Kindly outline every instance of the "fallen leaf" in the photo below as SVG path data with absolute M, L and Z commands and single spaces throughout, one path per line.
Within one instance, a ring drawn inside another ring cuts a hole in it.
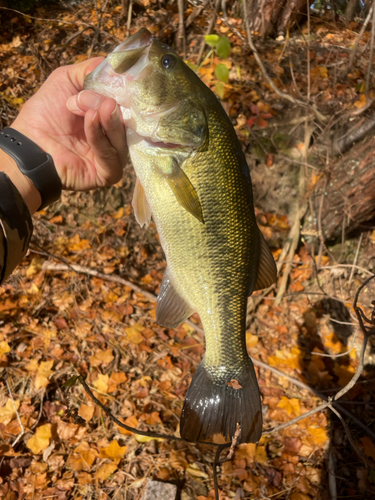
M 119 441 L 113 440 L 110 444 L 110 445 L 100 450 L 100 456 L 104 458 L 122 459 L 121 458 L 125 455 L 127 448 L 127 446 L 125 446 L 121 447 L 118 442 Z
M 137 428 L 139 424 L 138 419 L 134 415 L 127 418 L 123 421 L 120 419 L 124 424 L 129 426 L 130 427 Z M 121 434 L 127 435 L 131 435 L 134 433 L 133 432 L 126 430 L 126 429 L 115 424 Z
M 227 383 L 228 386 L 234 388 L 232 389 L 238 390 L 242 388 L 242 387 L 236 379 L 232 379 L 231 381 Z
M 295 414 L 293 415 L 298 416 L 301 414 L 300 403 L 299 399 L 295 398 L 290 399 L 284 396 L 283 396 L 277 406 L 278 407 L 284 409 L 287 413 L 288 415 Z
M 368 456 L 374 459 L 375 459 L 375 446 L 368 436 L 365 436 L 360 439 L 364 448 L 364 453 Z
M 50 439 L 52 436 L 51 429 L 53 424 L 44 424 L 36 429 L 36 434 L 27 441 L 26 445 L 34 454 L 38 454 L 48 447 L 50 443 Z
M 0 344 L 0 359 L 1 359 L 3 355 L 11 351 L 11 349 L 9 345 L 6 341 L 1 341 Z
M 104 481 L 110 477 L 117 469 L 117 465 L 114 463 L 109 463 L 101 466 L 99 470 L 96 472 L 95 477 L 97 479 Z
M 44 362 L 41 362 L 38 368 L 38 370 L 35 378 L 34 385 L 36 390 L 46 387 L 50 382 L 49 378 L 54 372 L 50 369 L 53 367 L 54 361 L 48 361 Z
M 82 403 L 78 411 L 78 415 L 82 418 L 87 422 L 89 422 L 92 418 L 94 414 L 95 410 L 95 408 L 94 406 L 90 406 L 83 403 Z
M 93 386 L 99 391 L 105 393 L 109 392 L 108 391 L 109 376 L 108 374 L 102 375 L 104 374 L 99 374 L 97 379 L 93 382 Z
M 113 354 L 112 349 L 108 349 L 104 351 L 99 349 L 98 349 L 95 354 L 96 355 L 90 356 L 90 365 L 93 367 L 97 367 L 101 365 L 106 365 L 110 364 L 113 360 L 114 358 Z
M 109 379 L 108 386 L 108 392 L 110 393 L 116 391 L 118 385 L 122 384 L 122 383 L 126 382 L 127 378 L 125 373 L 123 372 L 113 372 L 110 377 Z
M 20 401 L 16 400 L 12 401 L 12 399 L 8 398 L 5 405 L 4 406 L 0 408 L 0 423 L 4 424 L 5 425 L 9 424 L 16 416 L 16 409 L 17 411 L 20 405 Z
M 311 438 L 313 438 L 309 440 L 312 441 L 312 444 L 316 444 L 320 446 L 324 445 L 328 440 L 328 436 L 326 431 L 324 428 L 314 425 L 316 426 L 310 426 L 306 429 L 309 433 Z

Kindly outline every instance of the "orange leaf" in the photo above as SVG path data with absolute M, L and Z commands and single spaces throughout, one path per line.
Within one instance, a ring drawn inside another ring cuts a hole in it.
M 122 446 L 124 447 L 119 446 L 118 441 L 114 440 L 110 443 L 110 445 L 100 450 L 100 456 L 104 458 L 107 458 L 120 459 L 125 455 L 127 448 L 127 446 Z
M 108 392 L 114 392 L 119 384 L 126 382 L 127 378 L 124 372 L 113 372 L 110 377 L 108 385 Z
M 3 355 L 11 351 L 11 349 L 9 345 L 6 341 L 2 341 L 1 343 L 0 341 L 0 359 L 1 359 Z
M 99 391 L 105 393 L 109 392 L 108 391 L 109 376 L 108 374 L 104 375 L 103 374 L 99 374 L 97 380 L 93 382 L 93 386 Z
M 16 409 L 17 411 L 20 405 L 20 401 L 18 400 L 17 400 L 13 402 L 11 398 L 8 398 L 6 403 L 5 406 L 1 407 L 0 410 L 0 423 L 6 425 L 12 421 L 12 419 L 16 417 Z
M 152 425 L 161 424 L 162 422 L 160 418 L 159 412 L 155 411 L 146 417 L 145 421 L 148 425 Z
M 89 406 L 83 403 L 82 403 L 78 411 L 79 416 L 85 420 L 87 422 L 89 422 L 92 418 L 94 414 L 95 410 L 95 407 L 93 406 Z
M 90 356 L 90 365 L 93 367 L 97 367 L 101 365 L 101 364 L 106 365 L 110 364 L 114 358 L 113 354 L 112 349 L 105 350 L 105 351 L 98 349 L 95 354 L 94 356 Z
M 316 426 L 309 426 L 307 429 L 310 435 L 309 437 L 311 437 L 310 441 L 312 441 L 312 444 L 316 444 L 320 446 L 324 444 L 328 441 L 327 431 L 323 428 L 315 425 Z
M 137 428 L 139 423 L 137 418 L 134 415 L 127 418 L 126 419 L 123 423 L 131 427 L 136 428 Z M 132 432 L 127 430 L 122 427 L 121 427 L 116 424 L 115 424 L 117 427 L 120 433 L 126 435 L 131 435 L 134 433 Z M 120 421 L 122 421 L 121 418 Z

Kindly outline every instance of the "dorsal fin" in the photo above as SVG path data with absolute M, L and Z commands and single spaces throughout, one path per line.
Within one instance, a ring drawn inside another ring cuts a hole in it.
M 276 265 L 271 252 L 260 230 L 259 229 L 260 234 L 261 246 L 257 279 L 254 287 L 254 291 L 263 289 L 267 288 L 273 284 L 276 280 L 277 276 L 277 270 Z

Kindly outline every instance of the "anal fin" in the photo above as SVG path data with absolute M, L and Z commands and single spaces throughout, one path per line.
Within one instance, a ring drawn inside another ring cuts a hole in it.
M 170 277 L 170 273 L 167 269 L 161 285 L 157 300 L 156 315 L 156 322 L 161 326 L 169 328 L 175 328 L 188 318 L 195 311 L 177 292 Z
M 276 280 L 277 276 L 277 270 L 275 262 L 271 252 L 265 240 L 263 235 L 259 229 L 260 237 L 260 241 L 261 245 L 259 263 L 257 279 L 254 287 L 254 291 L 263 289 L 267 288 L 273 284 Z
M 132 204 L 134 211 L 135 217 L 140 226 L 142 227 L 145 225 L 147 228 L 150 223 L 151 219 L 151 210 L 146 197 L 144 189 L 137 176 L 133 197 Z

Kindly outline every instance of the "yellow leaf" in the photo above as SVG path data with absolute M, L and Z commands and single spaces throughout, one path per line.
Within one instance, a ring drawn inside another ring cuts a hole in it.
M 118 210 L 113 216 L 115 219 L 121 219 L 124 215 L 124 207 L 120 207 Z
M 52 436 L 51 429 L 53 424 L 46 424 L 37 428 L 34 436 L 30 438 L 27 442 L 27 446 L 34 454 L 38 454 L 48 447 L 50 443 L 50 439 Z
M 334 332 L 332 332 L 325 336 L 324 343 L 324 345 L 329 349 L 335 354 L 339 354 L 346 351 L 347 350 L 343 344 L 341 342 Z
M 108 463 L 110 464 L 105 464 L 101 466 L 99 470 L 96 472 L 95 477 L 97 479 L 104 481 L 110 476 L 117 470 L 117 465 L 114 463 Z
M 266 464 L 268 461 L 267 453 L 266 451 L 266 447 L 264 446 L 259 446 L 259 445 L 256 447 L 255 460 L 257 463 Z
M 34 372 L 38 371 L 38 368 L 39 364 L 37 360 L 36 359 L 32 359 L 25 367 L 26 370 L 30 372 Z
M 41 362 L 38 368 L 38 371 L 34 383 L 36 391 L 40 388 L 45 387 L 49 384 L 49 378 L 50 376 L 53 372 L 52 367 L 54 362 L 52 361 L 49 361 L 45 362 Z
M 258 342 L 258 338 L 257 336 L 250 333 L 251 332 L 246 332 L 246 345 L 248 349 L 254 348 L 257 344 Z
M 0 344 L 0 359 L 1 359 L 3 355 L 11 351 L 11 349 L 9 345 L 6 341 L 1 341 Z
M 97 380 L 93 382 L 93 386 L 99 391 L 106 393 L 108 392 L 108 388 L 109 376 L 108 374 L 104 375 L 103 374 L 99 374 Z
M 132 344 L 136 344 L 135 345 L 139 344 L 144 340 L 145 340 L 143 336 L 141 334 L 139 328 L 138 329 L 136 324 L 134 326 L 126 328 L 125 327 L 126 336 L 126 340 Z
M 149 442 L 153 440 L 159 441 L 162 442 L 165 440 L 162 438 L 157 438 L 146 436 L 141 435 L 137 434 L 134 434 L 136 441 L 140 443 L 144 443 Z
M 88 240 L 84 239 L 81 240 L 78 234 L 75 234 L 73 237 L 68 240 L 68 244 L 67 248 L 72 252 L 81 252 L 82 250 L 86 250 L 91 248 L 90 244 Z
M 299 348 L 294 346 L 289 350 L 285 350 L 281 351 L 277 350 L 274 356 L 269 356 L 268 361 L 271 366 L 285 366 L 294 369 L 301 369 L 301 363 L 303 360 L 303 354 Z
M 364 449 L 364 453 L 368 456 L 374 459 L 375 459 L 375 446 L 368 436 L 366 436 L 360 439 L 363 445 Z
M 327 442 L 328 438 L 327 433 L 325 429 L 319 426 L 309 426 L 307 429 L 310 435 L 309 437 L 311 437 L 310 441 L 312 441 L 312 444 L 316 444 L 320 446 Z
M 118 459 L 122 458 L 125 454 L 127 449 L 127 446 L 122 446 L 124 447 L 119 446 L 117 440 L 113 440 L 110 444 L 110 445 L 100 450 L 100 456 L 104 458 L 109 458 Z
M 112 349 L 108 349 L 104 351 L 99 349 L 98 349 L 95 354 L 94 356 L 90 356 L 90 365 L 93 367 L 97 367 L 101 365 L 101 364 L 106 365 L 110 364 L 114 358 L 113 354 Z
M 41 270 L 44 260 L 39 258 L 33 258 L 27 270 L 26 271 L 26 276 L 29 277 L 30 277 L 36 274 Z
M 277 406 L 277 407 L 282 408 L 286 411 L 289 416 L 290 416 L 293 412 L 295 416 L 299 416 L 301 414 L 300 403 L 299 399 L 295 398 L 290 399 L 284 396 L 283 396 L 279 402 Z
M 6 403 L 5 406 L 1 407 L 0 410 L 0 423 L 6 425 L 14 419 L 16 415 L 16 409 L 17 411 L 20 405 L 20 401 L 15 399 L 14 403 L 11 398 L 8 398 Z

